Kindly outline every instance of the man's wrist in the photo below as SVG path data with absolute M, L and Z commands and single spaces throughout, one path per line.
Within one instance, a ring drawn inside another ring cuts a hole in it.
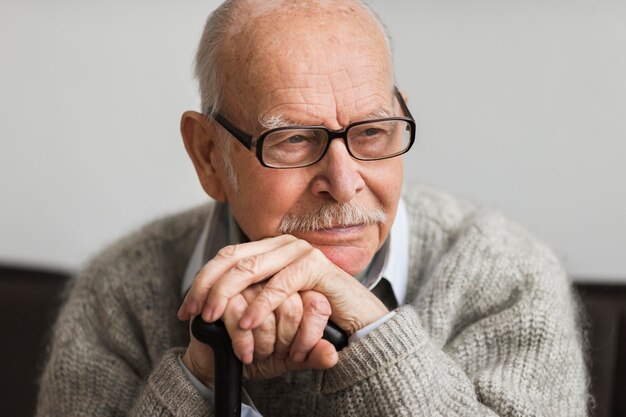
M 204 398 L 206 398 L 211 404 L 215 404 L 214 385 L 207 386 L 192 373 L 185 364 L 183 354 L 178 356 L 179 363 L 185 374 L 192 384 Z M 249 396 L 245 389 L 242 389 L 242 416 L 251 417 L 261 417 L 260 413 L 256 408 L 252 400 Z
M 347 332 L 349 337 L 363 329 L 378 321 L 389 314 L 389 311 L 385 305 L 377 298 L 373 294 L 369 293 L 367 294 L 374 298 L 367 305 L 367 310 L 362 312 L 357 319 L 358 321 L 353 327 L 349 328 Z
M 356 332 L 350 336 L 348 340 L 348 345 L 356 342 L 363 338 L 376 329 L 396 315 L 395 311 L 391 311 L 376 321 L 364 327 Z
M 212 369 L 202 369 L 197 366 L 191 357 L 189 353 L 190 349 L 186 349 L 188 350 L 180 358 L 181 363 L 186 371 L 193 377 L 192 381 L 193 383 L 193 378 L 213 392 L 214 389 L 214 373 Z

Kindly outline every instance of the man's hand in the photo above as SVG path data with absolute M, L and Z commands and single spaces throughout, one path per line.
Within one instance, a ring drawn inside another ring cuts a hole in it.
M 329 261 L 322 252 L 289 234 L 259 241 L 225 247 L 203 267 L 196 277 L 179 311 L 179 319 L 188 320 L 199 313 L 207 323 L 222 318 L 231 337 L 234 351 L 246 366 L 244 371 L 247 377 L 267 378 L 298 369 L 328 369 L 337 362 L 337 354 L 331 343 L 320 339 L 329 317 L 350 335 L 388 313 L 386 307 L 359 282 Z M 193 338 L 183 359 L 187 367 L 206 384 L 211 384 L 212 378 L 212 356 L 209 349 Z
M 337 353 L 332 345 L 321 338 L 330 313 L 330 305 L 322 295 L 313 291 L 306 291 L 299 295 L 292 296 L 258 328 L 253 330 L 244 330 L 237 326 L 242 312 L 247 306 L 247 300 L 253 299 L 261 290 L 259 285 L 246 289 L 242 294 L 235 297 L 228 303 L 223 319 L 230 336 L 236 356 L 244 363 L 244 378 L 259 378 L 264 379 L 278 376 L 287 372 L 302 369 L 328 369 L 337 363 Z M 210 347 L 196 340 L 192 334 L 190 344 L 183 358 L 186 367 L 207 386 L 212 387 L 214 378 L 213 355 Z
M 306 290 L 314 290 L 324 295 L 330 303 L 332 310 L 331 319 L 349 335 L 377 320 L 389 312 L 384 304 L 355 279 L 328 260 L 321 251 L 313 247 L 307 242 L 290 235 L 282 235 L 277 237 L 264 239 L 259 241 L 225 247 L 211 260 L 199 272 L 181 308 L 179 315 L 184 319 L 192 315 L 202 314 L 203 319 L 210 322 L 219 319 L 225 313 L 228 303 L 249 287 L 257 283 L 264 282 L 264 286 L 245 309 L 238 323 L 239 327 L 245 330 L 256 329 L 276 310 L 293 295 Z

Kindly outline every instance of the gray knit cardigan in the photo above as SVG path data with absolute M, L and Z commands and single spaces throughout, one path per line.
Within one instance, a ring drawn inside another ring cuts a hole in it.
M 268 380 L 247 382 L 245 387 L 263 416 L 585 416 L 587 407 L 586 373 L 575 309 L 566 274 L 551 251 L 523 230 L 492 211 L 479 209 L 442 193 L 422 187 L 414 187 L 404 194 L 410 226 L 410 279 L 405 305 L 398 309 L 396 316 L 361 340 L 341 351 L 337 366 L 324 372 L 303 371 Z M 110 247 L 89 264 L 75 281 L 55 326 L 47 365 L 42 376 L 37 416 L 178 416 L 182 417 L 211 416 L 215 412 L 185 376 L 176 358 L 188 345 L 188 326 L 177 320 L 182 276 L 209 209 L 205 206 L 155 222 Z

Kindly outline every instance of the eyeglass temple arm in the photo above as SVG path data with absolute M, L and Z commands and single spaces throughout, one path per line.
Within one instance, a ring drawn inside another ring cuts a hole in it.
M 411 118 L 412 119 L 414 119 L 402 95 L 397 86 L 394 86 L 395 93 L 402 110 L 405 114 L 407 116 Z
M 253 137 L 239 129 L 235 126 L 229 121 L 220 114 L 216 113 L 213 117 L 219 124 L 231 134 L 242 144 L 248 149 L 252 149 L 252 143 Z

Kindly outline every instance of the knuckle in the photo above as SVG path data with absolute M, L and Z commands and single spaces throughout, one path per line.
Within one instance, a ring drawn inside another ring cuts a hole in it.
M 226 313 L 228 316 L 229 321 L 236 322 L 237 317 L 239 317 L 244 312 L 248 305 L 244 298 L 240 295 L 236 295 L 228 300 L 226 307 Z
M 253 276 L 257 274 L 261 267 L 259 257 L 255 256 L 250 256 L 242 259 L 236 263 L 233 269 L 238 272 L 247 275 L 251 275 Z
M 281 321 L 285 321 L 289 323 L 299 323 L 301 319 L 302 313 L 302 309 L 290 308 L 283 312 L 281 317 Z
M 314 259 L 326 259 L 325 255 L 323 253 L 320 249 L 315 247 L 311 247 L 310 254 Z
M 190 291 L 190 293 L 197 291 L 206 292 L 211 287 L 212 281 L 206 277 L 206 276 L 202 268 L 201 270 L 197 272 L 192 283 L 191 289 L 195 291 Z
M 254 336 L 255 356 L 262 358 L 268 357 L 273 353 L 275 340 L 273 328 L 271 331 L 268 329 L 259 328 L 254 330 Z
M 281 336 L 282 337 L 277 337 L 275 345 L 273 354 L 275 358 L 280 360 L 288 358 L 290 356 L 290 352 L 293 348 L 293 344 L 295 343 L 294 339 L 289 337 Z
M 262 322 L 260 326 L 256 329 L 255 330 L 255 334 L 266 338 L 270 337 L 274 337 L 273 336 L 275 332 L 275 322 L 273 318 L 273 315 L 270 315 L 267 319 Z
M 240 293 L 242 297 L 248 304 L 252 303 L 257 296 L 262 290 L 264 286 L 257 284 L 252 284 L 246 288 Z
M 218 259 L 227 260 L 232 258 L 237 254 L 239 245 L 234 244 L 236 245 L 229 245 L 222 248 L 217 252 L 216 258 Z
M 327 317 L 331 315 L 332 311 L 329 301 L 324 297 L 311 297 L 308 301 L 305 307 L 306 313 L 313 315 Z
M 242 352 L 248 350 L 249 346 L 250 346 L 250 342 L 248 337 L 244 335 L 233 335 L 231 343 L 232 343 L 233 350 L 236 352 Z
M 277 350 L 283 352 L 283 354 L 292 343 L 293 341 L 293 336 L 285 334 L 283 334 L 279 332 L 276 337 L 276 344 Z
M 255 300 L 255 303 L 260 305 L 262 308 L 266 308 L 271 311 L 271 301 L 267 292 L 269 290 L 266 290 L 259 294 Z
M 294 244 L 298 245 L 298 248 L 304 250 L 309 250 L 313 249 L 313 247 L 310 243 L 305 240 L 301 239 L 297 239 L 294 243 Z
M 291 245 L 294 245 L 296 249 L 295 250 L 299 253 L 300 253 L 304 256 L 309 256 L 314 253 L 317 249 L 308 242 L 307 241 L 302 239 L 298 239 L 298 240 L 291 243 Z
M 299 240 L 298 238 L 294 236 L 289 234 L 284 234 L 286 235 L 282 235 L 281 239 L 288 243 L 290 243 Z
M 293 301 L 291 302 L 286 302 L 281 306 L 280 315 L 280 322 L 299 323 L 303 312 L 303 308 L 302 304 L 298 302 Z
M 255 360 L 262 360 L 260 361 L 267 359 L 272 353 L 272 352 L 266 349 L 262 349 L 257 347 L 257 348 L 254 353 L 254 356 Z
M 273 304 L 273 300 L 279 299 L 283 300 L 287 299 L 289 295 L 287 291 L 283 288 L 277 286 L 273 286 L 267 285 L 262 293 L 261 292 L 257 298 L 263 305 L 271 309 Z
M 273 347 L 268 344 L 259 343 L 255 343 L 255 345 L 254 356 L 258 359 L 264 359 L 270 356 L 273 352 Z

